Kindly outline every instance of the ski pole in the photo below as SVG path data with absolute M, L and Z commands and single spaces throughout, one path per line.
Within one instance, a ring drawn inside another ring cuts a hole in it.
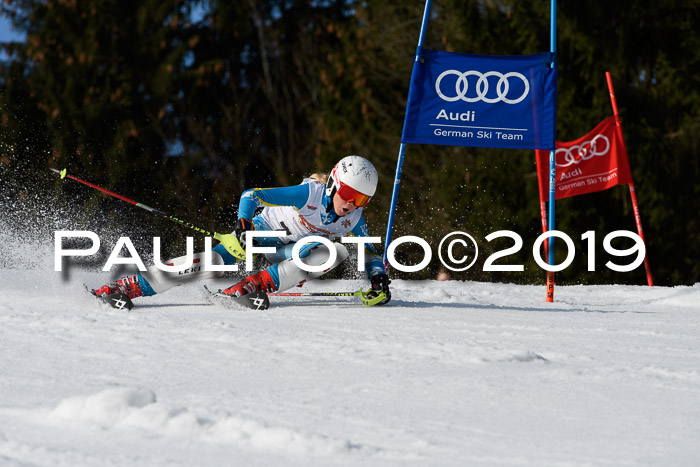
M 222 234 L 215 232 L 211 232 L 158 210 L 123 196 L 104 188 L 76 177 L 67 173 L 67 169 L 59 170 L 52 168 L 50 169 L 59 174 L 61 179 L 68 178 L 83 184 L 126 202 L 153 213 L 159 216 L 206 235 L 211 236 L 220 242 L 236 259 L 244 260 L 246 256 L 245 250 L 242 247 L 234 235 L 230 234 Z
M 358 294 L 362 293 L 362 291 L 356 291 L 354 292 L 278 292 L 268 293 L 268 295 L 273 296 L 355 296 Z
M 369 306 L 375 305 L 386 298 L 386 293 L 382 292 L 377 295 L 377 297 L 371 298 L 368 297 L 370 290 L 364 291 L 362 289 L 352 292 L 278 292 L 268 293 L 269 296 L 283 296 L 306 297 L 324 297 L 333 296 L 337 297 L 352 296 L 360 298 L 363 304 Z

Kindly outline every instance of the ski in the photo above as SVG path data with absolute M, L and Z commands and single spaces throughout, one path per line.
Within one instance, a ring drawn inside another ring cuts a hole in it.
M 126 294 L 119 292 L 109 295 L 95 295 L 94 291 L 86 285 L 88 284 L 83 284 L 85 291 L 92 297 L 96 299 L 100 302 L 104 303 L 108 305 L 112 308 L 123 310 L 123 309 L 130 310 L 135 306 L 132 301 Z
M 94 296 L 99 300 L 113 308 L 121 310 L 131 310 L 134 306 L 134 305 L 130 298 L 124 293 L 119 292 L 110 295 L 102 296 Z
M 261 291 L 257 291 L 238 297 L 225 294 L 220 291 L 216 292 L 211 291 L 205 284 L 204 287 L 209 294 L 210 301 L 228 308 L 235 307 L 243 307 L 256 310 L 264 310 L 268 309 L 270 304 L 269 299 L 266 293 Z

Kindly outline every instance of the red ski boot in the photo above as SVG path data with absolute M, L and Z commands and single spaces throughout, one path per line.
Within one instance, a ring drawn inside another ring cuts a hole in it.
M 135 298 L 143 295 L 138 276 L 134 275 L 135 276 L 127 276 L 113 283 L 107 284 L 95 290 L 93 288 L 92 293 L 96 296 L 106 296 L 118 293 L 123 293 L 130 298 Z
M 272 278 L 267 270 L 264 270 L 256 274 L 247 277 L 238 283 L 222 291 L 223 294 L 239 297 L 259 290 L 268 293 L 276 291 L 277 289 Z

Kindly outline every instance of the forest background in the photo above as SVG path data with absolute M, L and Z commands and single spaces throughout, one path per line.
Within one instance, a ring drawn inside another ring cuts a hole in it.
M 68 168 L 70 173 L 197 225 L 223 232 L 233 229 L 239 196 L 246 188 L 293 185 L 312 172 L 328 171 L 340 157 L 357 153 L 370 159 L 380 171 L 379 193 L 364 212 L 373 235 L 384 238 L 411 71 L 424 5 L 424 1 L 243 0 L 234 2 L 179 0 L 3 0 L 0 11 L 26 39 L 0 44 L 0 194 L 4 200 L 4 225 L 10 225 L 31 207 L 36 216 L 66 202 L 72 207 L 71 222 L 81 217 L 88 230 L 109 229 L 123 235 L 162 236 L 168 255 L 183 255 L 185 237 L 193 233 L 76 183 L 61 182 L 48 168 Z M 558 68 L 557 141 L 569 141 L 581 137 L 612 112 L 604 72 L 612 73 L 655 283 L 662 285 L 694 284 L 700 280 L 699 200 L 700 104 L 700 0 L 630 0 L 622 2 L 582 0 L 558 3 Z M 453 230 L 467 231 L 478 240 L 481 251 L 476 265 L 466 272 L 452 274 L 453 279 L 541 283 L 545 275 L 532 258 L 531 246 L 541 231 L 535 151 L 412 145 L 406 151 L 394 236 L 418 235 L 436 247 L 442 237 Z M 549 51 L 550 1 L 434 0 L 426 38 L 427 49 L 508 56 Z M 601 249 L 603 235 L 618 229 L 636 231 L 628 187 L 619 186 L 603 192 L 556 201 L 556 228 L 570 235 L 578 248 L 574 264 L 556 277 L 558 283 L 646 283 L 643 265 L 629 273 L 615 273 L 604 266 L 605 261 L 632 262 L 611 257 Z M 512 244 L 506 238 L 488 244 L 483 237 L 500 229 L 513 230 L 524 238 L 524 249 L 498 263 L 525 265 L 525 273 L 484 273 L 481 269 L 487 256 Z M 589 229 L 597 232 L 597 272 L 586 271 L 585 243 L 579 237 Z M 434 278 L 440 266 L 437 258 L 421 273 L 392 273 L 396 278 Z M 401 248 L 400 260 L 419 262 L 421 249 Z M 557 263 L 564 260 L 564 244 L 557 242 Z

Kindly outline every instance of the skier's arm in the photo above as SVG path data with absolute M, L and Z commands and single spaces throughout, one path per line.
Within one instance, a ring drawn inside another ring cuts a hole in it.
M 238 218 L 243 219 L 251 220 L 253 217 L 257 208 L 263 206 L 291 206 L 300 209 L 306 204 L 309 196 L 309 184 L 302 184 L 293 186 L 276 188 L 256 188 L 245 191 L 242 195 L 240 200 Z
M 366 243 L 364 248 L 365 256 L 365 268 L 369 279 L 372 280 L 373 277 L 379 274 L 386 274 L 381 254 L 379 254 L 373 243 Z M 356 237 L 370 237 L 366 223 L 363 217 L 360 217 L 360 220 L 350 233 L 352 235 Z
M 391 300 L 391 294 L 389 287 L 390 281 L 386 273 L 381 255 L 377 251 L 373 244 L 367 243 L 365 246 L 365 266 L 371 285 L 371 290 L 368 291 L 368 296 L 373 297 L 379 297 L 380 294 L 384 294 L 384 298 L 375 305 L 383 305 L 387 303 Z M 370 237 L 364 217 L 360 217 L 360 220 L 349 234 L 360 237 Z

